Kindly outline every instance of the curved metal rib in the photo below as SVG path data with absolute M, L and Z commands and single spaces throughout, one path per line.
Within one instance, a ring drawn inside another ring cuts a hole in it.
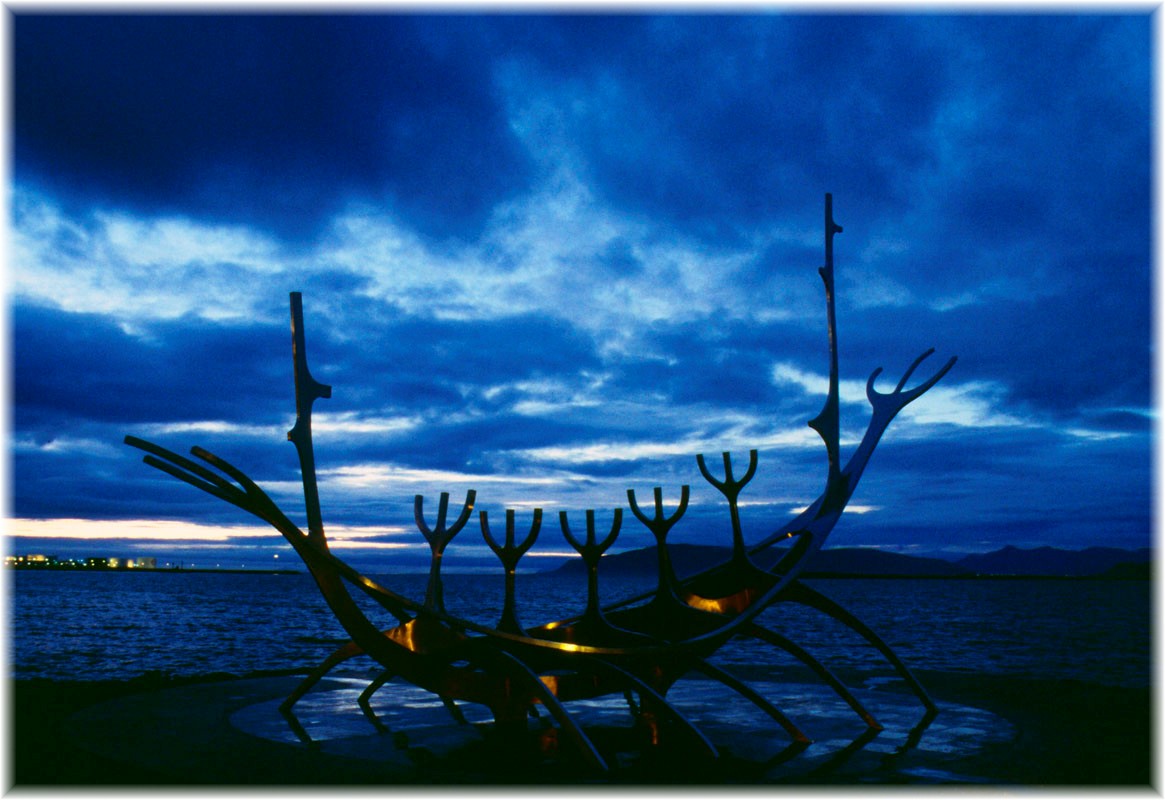
M 559 700 L 533 670 L 514 654 L 501 649 L 488 651 L 491 657 L 500 661 L 511 669 L 514 675 L 525 682 L 559 724 L 560 729 L 565 731 L 575 743 L 579 751 L 589 763 L 600 771 L 605 772 L 609 769 L 607 764 L 593 743 Z
M 392 670 L 384 670 L 373 679 L 357 698 L 357 704 L 379 733 L 387 733 L 389 729 L 380 720 L 371 706 L 370 702 L 372 695 L 382 687 L 393 675 Z
M 856 632 L 882 653 L 925 706 L 929 710 L 937 711 L 937 707 L 926 691 L 893 650 L 871 629 L 860 620 L 837 603 L 824 595 L 797 580 L 791 585 L 783 601 L 800 603 L 816 609 L 839 621 Z
M 762 710 L 771 717 L 796 741 L 807 744 L 812 743 L 811 739 L 803 732 L 779 709 L 769 701 L 745 683 L 730 673 L 716 666 L 705 660 L 701 659 L 694 664 L 695 669 L 720 682 L 737 692 Z
M 662 711 L 667 718 L 678 726 L 698 749 L 712 758 L 719 758 L 719 751 L 711 741 L 681 712 L 665 699 L 664 695 L 639 677 L 605 659 L 594 657 L 587 657 L 586 662 L 592 669 L 596 667 L 631 685 L 635 691 L 639 692 L 645 704 L 649 704 Z
M 791 640 L 776 632 L 753 623 L 742 635 L 757 638 L 784 650 L 808 666 L 836 692 L 862 719 L 870 727 L 880 730 L 884 728 L 874 717 L 855 697 L 839 678 L 820 661 Z
M 311 672 L 279 706 L 280 711 L 290 712 L 294 705 L 309 691 L 330 671 L 341 663 L 359 655 L 363 655 L 363 650 L 355 642 L 349 641 L 326 657 L 324 661 Z

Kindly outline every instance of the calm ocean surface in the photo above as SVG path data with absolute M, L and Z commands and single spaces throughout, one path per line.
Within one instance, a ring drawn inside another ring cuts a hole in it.
M 153 671 L 182 676 L 221 672 L 242 674 L 259 669 L 312 668 L 346 638 L 308 575 L 117 572 L 10 572 L 9 577 L 9 673 L 16 678 L 88 679 L 129 678 Z M 880 634 L 912 668 L 1047 678 L 1071 678 L 1118 686 L 1148 687 L 1151 673 L 1151 584 L 1147 581 L 967 580 L 865 580 L 813 580 L 807 582 L 853 612 Z M 833 668 L 883 669 L 881 657 L 854 634 L 816 611 L 783 603 L 765 613 L 761 622 L 789 636 Z M 582 577 L 531 573 L 517 576 L 520 619 L 532 625 L 580 613 L 586 596 Z M 501 611 L 502 578 L 494 575 L 448 575 L 444 583 L 449 611 L 490 625 Z M 756 642 L 733 642 L 718 654 L 722 665 L 786 665 L 795 663 L 783 653 Z M 381 584 L 422 600 L 426 579 L 423 575 L 372 576 Z M 601 596 L 606 603 L 648 587 L 641 582 L 601 578 Z M 369 671 L 373 662 L 357 658 L 349 670 Z M 372 617 L 389 628 L 392 618 Z

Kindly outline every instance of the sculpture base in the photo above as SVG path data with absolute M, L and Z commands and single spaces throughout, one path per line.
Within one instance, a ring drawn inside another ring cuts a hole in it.
M 791 738 L 764 713 L 722 685 L 705 679 L 681 680 L 667 697 L 718 746 L 722 757 L 714 761 L 691 758 L 678 749 L 645 747 L 646 731 L 635 726 L 622 696 L 570 704 L 612 769 L 604 776 L 585 771 L 566 741 L 557 744 L 546 715 L 531 719 L 523 734 L 496 731 L 485 708 L 461 706 L 466 722 L 457 722 L 438 698 L 409 685 L 390 682 L 372 697 L 369 717 L 356 702 L 370 678 L 326 678 L 285 717 L 277 707 L 298 682 L 298 677 L 250 679 L 188 686 L 126 697 L 83 710 L 69 719 L 68 731 L 76 746 L 125 764 L 127 782 L 132 783 L 136 765 L 179 783 L 206 784 L 498 783 L 683 782 L 842 784 L 939 784 L 992 783 L 993 777 L 973 769 L 983 756 L 1016 740 L 1016 730 L 1004 719 L 988 710 L 937 700 L 941 712 L 931 719 L 913 695 L 900 691 L 894 680 L 874 677 L 855 684 L 855 692 L 884 728 L 872 731 L 826 686 L 815 683 L 750 681 L 751 685 L 782 709 L 814 742 L 806 747 L 790 746 Z

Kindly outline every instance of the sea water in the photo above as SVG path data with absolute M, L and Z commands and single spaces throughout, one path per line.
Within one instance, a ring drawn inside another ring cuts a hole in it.
M 308 574 L 206 573 L 172 571 L 102 572 L 16 572 L 9 573 L 9 661 L 11 677 L 84 680 L 133 677 L 151 673 L 180 676 L 312 668 L 347 639 Z M 1150 681 L 1151 584 L 1147 581 L 1029 580 L 822 579 L 805 581 L 871 626 L 912 668 L 1042 678 L 1069 678 L 1116 686 L 1145 687 Z M 759 622 L 789 637 L 833 669 L 883 667 L 886 663 L 861 637 L 818 611 L 783 602 L 764 612 Z M 586 600 L 583 576 L 533 572 L 516 577 L 520 620 L 530 626 L 580 613 Z M 445 603 L 450 612 L 486 625 L 500 617 L 503 587 L 501 575 L 452 574 L 445 577 Z M 794 663 L 784 652 L 752 640 L 732 642 L 717 654 L 721 664 L 734 667 Z M 652 588 L 645 580 L 612 577 L 599 585 L 604 604 Z M 426 575 L 373 576 L 381 584 L 420 602 L 425 595 Z M 376 669 L 367 658 L 353 660 L 349 669 Z M 384 614 L 373 621 L 390 628 L 394 618 Z

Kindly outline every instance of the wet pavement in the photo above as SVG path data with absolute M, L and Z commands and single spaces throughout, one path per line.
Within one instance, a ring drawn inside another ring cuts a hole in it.
M 788 716 L 812 742 L 798 743 L 764 711 L 722 684 L 706 679 L 682 680 L 666 697 L 716 745 L 721 757 L 712 760 L 696 754 L 675 734 L 656 748 L 646 746 L 646 731 L 637 726 L 622 695 L 569 703 L 568 709 L 583 726 L 611 769 L 603 774 L 589 769 L 567 740 L 559 741 L 546 713 L 529 721 L 525 735 L 496 732 L 486 708 L 460 704 L 461 721 L 436 697 L 405 683 L 388 682 L 363 709 L 357 699 L 370 681 L 362 677 L 326 678 L 286 715 L 277 708 L 300 680 L 293 676 L 199 684 L 124 697 L 82 710 L 69 720 L 67 732 L 77 747 L 125 764 L 127 779 L 139 768 L 190 784 L 399 784 L 618 783 L 971 784 L 992 782 L 990 753 L 1009 746 L 1018 736 L 1013 724 L 989 711 L 936 698 L 940 713 L 932 716 L 898 681 L 871 677 L 849 687 L 883 727 L 872 729 L 825 684 L 755 681 L 749 684 Z

